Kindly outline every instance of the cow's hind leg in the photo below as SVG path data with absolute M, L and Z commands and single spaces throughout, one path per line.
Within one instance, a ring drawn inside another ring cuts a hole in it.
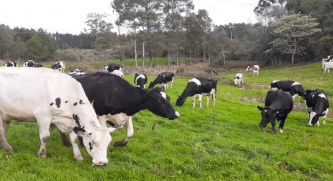
M 195 96 L 192 96 L 192 102 L 194 108 L 195 106 L 195 99 L 197 95 L 193 95 Z
M 329 109 L 328 111 L 328 107 L 324 113 L 325 114 L 322 118 L 323 120 L 323 124 L 326 124 L 326 119 Z M 319 121 L 318 120 L 318 122 L 319 122 Z
M 0 136 L 1 142 L 0 146 L 4 151 L 9 152 L 13 151 L 13 150 L 10 144 L 8 143 L 7 138 L 7 132 L 9 128 L 9 122 L 10 124 L 9 120 L 8 122 L 3 120 L 2 114 L 0 111 Z
M 202 109 L 202 94 L 197 95 L 199 96 L 200 109 L 201 107 Z
M 50 130 L 49 132 L 51 122 L 51 118 L 47 116 L 36 116 L 37 121 L 39 129 L 39 133 L 41 144 L 39 149 L 38 154 L 40 157 L 46 157 L 46 143 L 50 137 Z
M 280 133 L 283 133 L 284 124 L 286 119 L 288 115 L 284 115 L 282 119 L 281 120 L 279 125 Z
M 127 120 L 124 125 L 126 129 L 127 132 L 126 137 L 126 138 L 121 141 L 118 141 L 114 143 L 114 147 L 125 146 L 127 145 L 129 139 L 133 136 L 134 132 L 132 121 L 132 116 L 129 116 L 127 119 Z

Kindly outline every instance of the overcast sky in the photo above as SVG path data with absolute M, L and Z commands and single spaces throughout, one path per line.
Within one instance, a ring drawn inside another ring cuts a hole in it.
M 61 33 L 65 33 L 78 34 L 83 31 L 86 27 L 85 23 L 87 15 L 90 13 L 105 13 L 110 14 L 109 20 L 112 21 L 114 16 L 110 4 L 111 0 L 0 0 L 0 24 L 8 25 L 12 28 L 17 27 L 32 28 L 36 30 L 40 28 L 52 33 L 58 32 Z M 212 19 L 214 24 L 219 25 L 233 23 L 239 23 L 243 22 L 248 23 L 252 23 L 256 22 L 255 16 L 253 10 L 260 0 L 194 0 L 195 12 L 199 9 L 206 9 L 209 13 L 209 15 Z

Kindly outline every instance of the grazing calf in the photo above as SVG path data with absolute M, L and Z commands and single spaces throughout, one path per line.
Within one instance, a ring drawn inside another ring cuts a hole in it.
M 18 66 L 17 62 L 13 61 L 15 62 L 11 61 L 9 61 L 5 64 L 3 65 L 6 67 L 17 67 Z
M 309 122 L 308 124 L 309 126 L 313 126 L 316 122 L 319 127 L 319 119 L 321 116 L 323 120 L 323 124 L 326 124 L 325 120 L 328 113 L 329 103 L 328 98 L 323 90 L 317 89 L 312 89 L 310 90 L 306 90 L 305 95 L 304 93 L 304 98 L 306 102 L 307 106 L 307 117 Z
M 146 85 L 148 79 L 147 78 L 146 74 L 138 73 L 136 73 L 134 78 L 134 82 L 137 86 L 138 87 L 145 89 L 145 85 Z
M 243 74 L 241 73 L 237 73 L 234 78 L 234 81 L 235 85 L 236 85 L 240 86 L 241 82 L 243 84 L 244 83 Z
M 112 123 L 118 127 L 116 128 L 109 128 L 109 132 L 125 127 L 127 131 L 127 135 L 124 140 L 120 141 L 114 143 L 114 146 L 125 146 L 127 143 L 130 137 L 132 137 L 134 132 L 132 122 L 132 116 L 138 112 L 146 109 L 157 115 L 171 120 L 176 119 L 180 116 L 167 99 L 166 94 L 159 88 L 155 88 L 148 90 L 135 87 L 125 80 L 117 76 L 107 73 L 98 72 L 94 74 L 88 74 L 80 76 L 73 76 L 76 80 L 80 82 L 88 98 L 91 102 L 101 124 L 106 126 L 106 122 Z
M 158 74 L 157 78 L 152 82 L 150 82 L 150 84 L 148 88 L 149 89 L 153 88 L 156 84 L 162 84 L 163 87 L 165 83 L 165 88 L 167 91 L 168 85 L 166 84 L 170 83 L 170 87 L 171 89 L 173 84 L 174 78 L 174 73 L 170 72 L 163 72 L 159 74 Z
M 32 60 L 27 60 L 24 64 L 23 62 L 23 67 L 34 67 L 34 61 Z
M 301 84 L 297 82 L 293 81 L 283 81 L 275 80 L 271 82 L 271 89 L 277 88 L 275 89 L 281 89 L 286 92 L 289 92 L 294 100 L 297 94 L 298 95 L 302 97 L 303 97 L 305 92 Z
M 123 69 L 124 68 L 120 65 L 111 63 L 110 65 L 109 63 L 109 65 L 105 67 L 105 71 L 108 72 L 112 73 L 114 70 L 120 70 L 118 71 L 123 72 L 122 68 Z
M 176 106 L 182 106 L 186 100 L 188 98 L 186 97 L 192 96 L 193 106 L 194 108 L 195 106 L 195 98 L 198 94 L 199 98 L 200 108 L 202 108 L 202 102 L 201 104 L 202 99 L 202 95 L 205 94 L 207 97 L 207 107 L 209 107 L 209 96 L 212 95 L 213 103 L 213 107 L 215 107 L 216 98 L 217 86 L 217 80 L 214 80 L 200 77 L 198 78 L 194 78 L 189 81 L 186 87 L 181 96 L 178 96 L 177 103 L 176 101 Z
M 77 143 L 78 135 L 80 135 L 83 139 L 84 146 L 93 159 L 92 161 L 94 165 L 104 165 L 108 163 L 107 152 L 108 145 L 111 141 L 111 137 L 107 129 L 99 123 L 93 108 L 89 102 L 80 83 L 68 75 L 59 73 L 46 68 L 32 69 L 23 67 L 17 68 L 0 68 L 0 130 L 1 148 L 7 151 L 13 150 L 7 140 L 7 133 L 9 126 L 11 120 L 30 122 L 37 122 L 38 126 L 40 140 L 41 144 L 38 153 L 39 156 L 46 157 L 46 143 L 50 137 L 50 125 L 53 124 L 62 132 L 69 132 L 73 149 L 74 156 L 78 161 L 83 159 Z M 21 89 L 26 86 L 29 89 Z
M 265 101 L 265 107 L 256 106 L 261 111 L 262 119 L 259 125 L 262 129 L 266 127 L 268 123 L 271 123 L 273 132 L 275 135 L 276 131 L 275 129 L 276 121 L 281 121 L 279 125 L 280 133 L 283 133 L 284 124 L 287 117 L 290 112 L 292 111 L 293 107 L 293 101 L 290 95 L 290 94 L 284 92 L 284 91 L 280 89 L 278 90 L 268 91 Z
M 247 71 L 252 71 L 254 76 L 258 76 L 259 75 L 259 71 L 260 69 L 259 65 L 254 65 L 252 66 L 248 66 L 246 70 Z

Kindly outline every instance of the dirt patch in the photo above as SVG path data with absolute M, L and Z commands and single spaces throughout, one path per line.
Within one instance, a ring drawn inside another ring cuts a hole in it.
M 264 99 L 260 98 L 252 97 L 238 97 L 240 101 L 249 102 L 264 102 Z
M 246 84 L 242 89 L 246 90 L 249 89 L 263 89 L 270 90 L 271 89 L 270 85 L 255 84 Z

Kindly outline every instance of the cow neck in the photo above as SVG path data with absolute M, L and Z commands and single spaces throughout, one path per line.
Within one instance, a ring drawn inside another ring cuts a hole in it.
M 99 124 L 96 114 L 92 107 L 88 104 L 84 104 L 82 105 L 74 106 L 77 107 L 75 111 L 76 114 L 73 114 L 73 117 L 77 126 L 79 127 L 90 128 L 97 128 L 102 125 Z
M 196 85 L 195 83 L 191 82 L 189 82 L 187 86 L 183 92 L 181 96 L 181 97 L 186 98 L 189 96 L 192 96 L 196 93 L 191 91 L 194 91 L 194 89 Z M 191 95 L 192 92 L 193 95 Z

